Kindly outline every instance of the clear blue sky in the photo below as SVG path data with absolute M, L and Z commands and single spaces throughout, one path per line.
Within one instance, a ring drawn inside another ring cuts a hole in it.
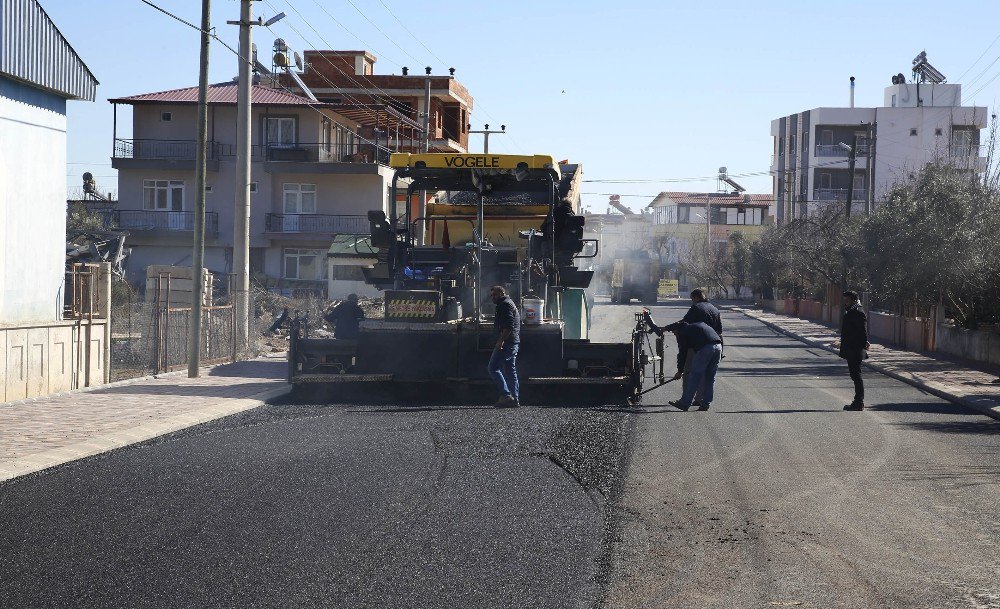
M 891 74 L 908 74 L 912 58 L 920 51 L 953 82 L 963 83 L 965 102 L 994 107 L 1000 94 L 1000 29 L 988 2 L 966 0 L 947 3 L 922 1 L 756 2 L 717 0 L 713 2 L 557 1 L 456 2 L 380 0 L 343 0 L 265 0 L 255 3 L 255 14 L 267 17 L 283 10 L 289 16 L 270 30 L 254 29 L 259 49 L 268 50 L 276 34 L 296 48 L 366 49 L 378 56 L 377 73 L 399 73 L 402 64 L 418 71 L 429 64 L 439 74 L 451 66 L 476 99 L 473 126 L 506 124 L 509 134 L 490 140 L 493 151 L 550 154 L 584 164 L 586 178 L 657 180 L 711 176 L 722 165 L 734 175 L 768 171 L 771 153 L 770 120 L 811 107 L 848 105 L 848 76 L 857 77 L 857 106 L 880 105 Z M 97 103 L 71 102 L 68 185 L 77 188 L 81 172 L 89 169 L 107 191 L 117 187 L 109 159 L 112 148 L 112 113 L 107 98 L 197 85 L 197 33 L 136 0 L 41 0 L 42 4 L 100 81 Z M 587 184 L 586 193 L 619 193 L 632 208 L 642 207 L 660 190 L 715 190 L 714 178 L 673 183 Z M 238 17 L 237 0 L 212 0 L 213 23 L 224 40 L 236 47 L 236 29 L 224 22 Z M 236 57 L 218 43 L 212 45 L 211 82 L 229 80 L 237 73 Z M 156 0 L 159 5 L 195 23 L 201 18 L 198 0 Z M 737 178 L 752 192 L 771 192 L 771 179 L 766 175 Z M 605 209 L 607 196 L 587 194 L 584 202 L 595 210 Z M 431 50 L 426 49 L 401 26 L 393 14 Z

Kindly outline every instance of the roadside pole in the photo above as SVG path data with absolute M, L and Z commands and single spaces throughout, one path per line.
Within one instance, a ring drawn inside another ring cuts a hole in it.
M 196 206 L 194 216 L 193 236 L 192 303 L 192 319 L 189 325 L 188 352 L 188 377 L 197 378 L 199 374 L 202 337 L 202 327 L 204 291 L 204 253 L 206 194 L 207 126 L 208 117 L 207 106 L 208 73 L 210 44 L 210 0 L 202 0 L 202 13 L 200 39 L 200 58 L 198 104 L 198 140 L 196 158 Z
M 470 130 L 468 134 L 482 134 L 484 137 L 484 154 L 489 154 L 489 138 L 491 134 L 505 134 L 505 125 L 501 125 L 501 130 L 489 130 L 489 124 L 484 125 L 484 130 L 478 130 L 476 131 Z
M 234 328 L 237 357 L 245 357 L 249 350 L 249 249 L 251 140 L 252 36 L 252 0 L 240 0 L 240 21 L 227 23 L 239 25 L 239 58 L 237 109 L 237 130 L 236 191 L 234 215 L 233 266 L 232 305 L 234 309 Z

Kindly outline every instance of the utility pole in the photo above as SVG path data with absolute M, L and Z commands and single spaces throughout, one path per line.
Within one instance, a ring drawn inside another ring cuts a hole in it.
M 208 76 L 210 41 L 210 0 L 202 0 L 202 17 L 201 21 L 199 83 L 197 118 L 198 123 L 198 139 L 196 157 L 196 207 L 194 216 L 192 294 L 192 319 L 189 325 L 188 352 L 188 378 L 197 378 L 199 374 L 201 348 L 204 290 L 204 256 L 206 192 L 207 126 L 208 121 L 207 102 Z
M 234 214 L 233 265 L 233 280 L 231 289 L 234 318 L 235 348 L 237 356 L 245 356 L 249 350 L 249 234 L 250 212 L 251 121 L 252 57 L 252 26 L 259 23 L 252 22 L 252 0 L 240 0 L 240 19 L 236 22 L 230 21 L 226 23 L 239 26 L 237 116 L 237 126 L 236 193 Z
M 875 145 L 875 140 L 877 136 L 877 121 L 869 124 L 868 131 L 867 160 L 866 170 L 867 176 L 866 207 L 866 214 L 871 215 L 874 205 L 874 186 L 873 182 L 875 174 L 873 164 Z
M 849 185 L 847 193 L 845 217 L 846 219 L 850 218 L 853 199 L 856 159 L 857 153 L 857 135 L 852 136 L 852 143 L 849 150 L 848 168 L 849 172 Z
M 706 193 L 705 211 L 706 227 L 706 243 L 705 248 L 706 264 L 710 264 L 711 224 L 711 218 L 710 195 Z
M 501 125 L 501 130 L 499 131 L 489 129 L 489 124 L 484 124 L 484 130 L 476 130 L 478 131 L 469 130 L 469 134 L 480 134 L 484 135 L 484 154 L 489 154 L 489 136 L 492 134 L 505 134 L 505 125 Z M 471 129 L 471 124 L 467 127 Z

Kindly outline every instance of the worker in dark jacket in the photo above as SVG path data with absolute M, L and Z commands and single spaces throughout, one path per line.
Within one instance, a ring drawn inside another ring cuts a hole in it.
M 518 352 L 520 339 L 520 317 L 517 307 L 501 285 L 491 287 L 491 297 L 496 306 L 494 325 L 497 336 L 497 342 L 493 350 L 488 367 L 488 371 L 500 390 L 501 396 L 494 406 L 499 408 L 519 407 L 519 391 L 516 367 L 516 357 Z
M 721 357 L 722 338 L 714 329 L 704 322 L 689 323 L 682 321 L 673 323 L 661 328 L 652 323 L 647 315 L 647 323 L 660 337 L 665 330 L 674 333 L 678 342 L 677 371 L 673 379 L 681 379 L 689 357 L 689 350 L 694 353 L 690 366 L 690 375 L 689 382 L 679 400 L 668 402 L 673 406 L 686 411 L 692 404 L 695 393 L 701 388 L 702 400 L 699 410 L 709 410 L 714 396 L 714 383 Z
M 681 320 L 688 323 L 695 323 L 702 322 L 713 328 L 721 338 L 723 333 L 720 311 L 708 301 L 702 288 L 695 288 L 690 294 L 692 305 Z M 690 351 L 687 355 L 687 366 L 684 372 L 682 386 L 686 389 L 690 381 L 690 366 L 695 354 Z M 697 388 L 693 405 L 701 406 L 703 401 L 702 388 Z
M 331 309 L 323 316 L 325 320 L 334 326 L 334 337 L 338 339 L 356 339 L 360 336 L 359 322 L 365 318 L 364 310 L 358 305 L 358 295 L 353 293 L 348 296 L 347 300 L 342 302 Z
M 849 373 L 855 388 L 854 400 L 844 408 L 844 410 L 859 411 L 864 410 L 864 387 L 861 372 L 861 361 L 867 357 L 866 351 L 871 346 L 868 339 L 867 322 L 866 315 L 860 306 L 859 297 L 855 291 L 844 291 L 843 296 L 843 302 L 845 309 L 841 327 L 840 357 L 847 361 Z
M 683 322 L 692 323 L 703 322 L 713 328 L 717 334 L 721 337 L 723 332 L 720 311 L 706 299 L 703 289 L 697 288 L 690 293 L 692 305 L 682 319 Z

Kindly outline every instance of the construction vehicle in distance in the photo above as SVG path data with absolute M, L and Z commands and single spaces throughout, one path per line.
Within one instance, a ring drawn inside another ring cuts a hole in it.
M 646 250 L 619 250 L 614 257 L 611 278 L 611 302 L 617 304 L 628 304 L 634 297 L 645 304 L 656 304 L 657 294 L 660 276 L 660 264 L 652 258 Z
M 594 273 L 577 269 L 575 261 L 584 249 L 583 216 L 556 209 L 557 201 L 565 201 L 579 211 L 580 166 L 556 163 L 552 157 L 479 154 L 392 154 L 389 165 L 395 169 L 389 213 L 379 210 L 368 212 L 375 265 L 365 270 L 365 281 L 385 291 L 385 318 L 361 321 L 358 340 L 311 339 L 300 325 L 293 329 L 289 353 L 289 377 L 295 395 L 302 398 L 373 399 L 383 397 L 423 400 L 496 398 L 496 389 L 486 370 L 494 344 L 490 286 L 502 284 L 524 313 L 518 364 L 522 398 L 528 403 L 559 399 L 591 404 L 623 401 L 635 391 L 636 345 L 629 343 L 598 343 L 589 341 L 589 306 L 585 293 Z M 421 211 L 420 191 L 433 194 L 433 201 Z

